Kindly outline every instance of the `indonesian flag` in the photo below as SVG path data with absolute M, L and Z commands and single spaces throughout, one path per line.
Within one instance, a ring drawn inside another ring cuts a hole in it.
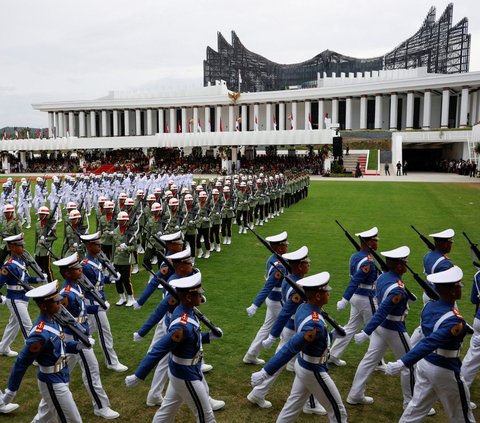
M 193 124 L 193 119 L 190 119 L 188 122 L 188 133 L 191 133 L 192 131 L 191 125 Z
M 256 115 L 255 114 L 254 121 L 254 131 L 258 131 L 259 130 L 258 125 L 258 119 Z
M 201 133 L 202 131 L 202 129 L 200 119 L 198 119 L 197 130 L 197 132 Z
M 18 140 L 19 139 L 19 135 L 17 130 L 15 130 L 15 139 Z
M 181 123 L 180 121 L 177 121 L 177 133 L 181 133 L 182 132 L 182 128 Z
M 223 132 L 223 128 L 222 119 L 220 116 L 220 123 L 219 128 L 220 132 Z
M 276 117 L 277 116 L 273 115 L 273 128 L 276 132 L 277 129 L 277 126 Z
M 165 130 L 166 133 L 169 133 L 169 126 L 167 123 Z
M 235 131 L 238 132 L 240 131 L 240 127 L 239 124 L 241 120 L 241 119 L 242 118 L 238 117 L 235 122 Z
M 37 138 L 40 139 L 41 137 L 41 129 L 37 129 Z
M 3 133 L 2 140 L 6 140 L 6 132 L 4 129 Z
M 11 136 L 9 132 L 7 135 L 7 139 L 10 140 L 11 138 Z
M 314 129 L 312 127 L 311 114 L 310 112 L 308 115 L 308 129 L 310 130 Z
M 30 131 L 28 128 L 26 131 L 26 138 L 29 139 L 30 139 Z
M 295 124 L 294 117 L 292 113 L 291 112 L 289 116 L 288 117 L 288 118 L 290 121 L 290 129 L 293 130 L 295 129 Z

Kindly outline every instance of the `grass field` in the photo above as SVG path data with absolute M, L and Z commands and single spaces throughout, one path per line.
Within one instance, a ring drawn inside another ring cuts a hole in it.
M 452 227 L 457 233 L 450 258 L 463 269 L 466 276 L 463 298 L 459 302 L 460 310 L 471 323 L 474 309 L 469 300 L 473 272 L 468 245 L 460 232 L 465 231 L 473 240 L 480 241 L 478 214 L 480 199 L 480 185 L 458 184 L 333 182 L 312 182 L 308 198 L 257 230 L 264 236 L 288 230 L 291 251 L 305 244 L 310 248 L 311 274 L 326 270 L 330 272 L 333 289 L 327 309 L 340 323 L 346 323 L 349 311 L 337 312 L 335 306 L 348 282 L 348 259 L 354 250 L 335 222 L 336 218 L 352 233 L 378 225 L 380 233 L 379 252 L 407 244 L 411 248 L 410 265 L 420 273 L 426 247 L 409 226 L 414 225 L 425 234 Z M 269 254 L 252 234 L 238 235 L 234 225 L 233 244 L 223 247 L 222 253 L 212 253 L 210 260 L 198 259 L 196 264 L 202 272 L 208 302 L 200 309 L 224 331 L 224 338 L 205 346 L 205 360 L 215 368 L 206 376 L 212 397 L 226 401 L 226 409 L 216 412 L 217 422 L 273 422 L 290 392 L 293 374 L 286 372 L 278 379 L 268 397 L 273 403 L 273 409 L 263 410 L 249 403 L 245 398 L 250 390 L 250 375 L 260 367 L 242 364 L 242 358 L 263 320 L 264 308 L 259 309 L 253 318 L 248 318 L 245 311 L 263 284 L 264 265 Z M 127 390 L 124 384 L 124 376 L 132 373 L 149 347 L 150 337 L 142 343 L 132 343 L 132 333 L 139 328 L 159 299 L 159 294 L 138 311 L 112 306 L 109 315 L 115 338 L 116 349 L 122 363 L 131 367 L 124 375 L 106 370 L 99 348 L 95 346 L 101 367 L 102 379 L 113 408 L 121 413 L 120 422 L 149 422 L 157 409 L 144 405 L 152 374 L 144 383 Z M 403 411 L 399 379 L 375 372 L 367 386 L 367 395 L 374 396 L 375 404 L 368 406 L 351 406 L 346 404 L 350 422 L 396 422 Z M 2 416 L 2 421 L 30 422 L 35 414 L 39 399 L 34 368 L 30 368 L 15 400 L 22 406 L 11 415 Z M 344 355 L 348 365 L 342 368 L 332 367 L 330 372 L 345 401 L 358 363 L 368 346 L 351 344 Z M 100 421 L 94 416 L 89 399 L 81 383 L 80 368 L 74 368 L 71 386 L 76 401 L 85 422 Z M 4 389 L 14 359 L 0 356 L 0 388 Z M 421 306 L 420 301 L 412 306 L 406 323 L 410 333 L 417 326 Z M 144 270 L 134 277 L 135 292 L 139 296 L 149 275 Z M 187 407 L 182 407 L 176 422 L 193 422 L 193 418 Z M 297 422 L 327 422 L 327 417 L 301 415 Z M 118 298 L 113 284 L 105 289 L 112 305 Z M 437 404 L 437 416 L 426 421 L 446 422 L 441 406 Z M 420 297 L 420 289 L 408 274 L 404 281 Z M 0 311 L 0 326 L 4 327 L 9 314 L 3 307 Z M 477 381 L 472 388 L 472 399 L 478 401 L 480 387 Z M 19 334 L 14 345 L 15 350 L 20 350 L 23 342 Z M 29 233 L 27 247 L 32 252 L 33 233 Z M 38 314 L 34 303 L 29 307 L 33 318 Z M 274 351 L 265 351 L 261 356 L 267 360 Z M 61 242 L 57 241 L 56 251 L 60 250 Z M 463 353 L 468 349 L 464 344 Z

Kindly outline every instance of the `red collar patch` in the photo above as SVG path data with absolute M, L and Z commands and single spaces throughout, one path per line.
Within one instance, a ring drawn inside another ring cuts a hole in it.
M 403 289 L 405 286 L 402 280 L 398 279 L 400 280 L 397 280 L 397 285 L 401 288 Z
M 457 308 L 452 308 L 452 310 L 456 317 L 464 319 L 462 318 L 464 317 L 460 314 L 459 310 L 455 309 Z
M 318 322 L 320 320 L 318 312 L 314 311 L 312 313 L 312 320 L 316 322 Z
M 37 326 L 35 330 L 36 333 L 42 333 L 45 325 L 45 322 L 44 321 L 40 321 L 37 325 Z
M 67 285 L 64 290 L 64 292 L 69 293 L 71 289 L 71 286 L 69 285 Z
M 181 317 L 180 322 L 181 324 L 186 325 L 188 320 L 188 314 L 184 312 Z
M 89 260 L 90 259 L 86 258 L 80 263 L 83 264 L 87 264 Z

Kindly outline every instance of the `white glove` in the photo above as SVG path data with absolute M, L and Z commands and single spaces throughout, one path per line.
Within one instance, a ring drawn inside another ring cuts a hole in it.
M 95 343 L 95 339 L 91 337 L 88 338 L 90 345 L 91 346 L 87 346 L 82 342 L 78 342 L 77 347 L 77 351 L 80 351 L 85 349 L 89 349 L 93 348 L 93 347 Z
M 210 340 L 213 340 L 221 338 L 223 335 L 223 330 L 222 332 L 221 328 L 217 327 L 215 328 L 220 332 L 220 336 L 215 335 L 212 330 L 209 332 L 209 336 Z
M 110 308 L 110 303 L 107 301 L 105 301 L 106 308 L 105 312 L 106 311 Z
M 7 298 L 5 296 L 1 295 L 0 296 L 0 306 L 4 306 L 6 303 Z
M 260 371 L 256 372 L 254 372 L 251 376 L 251 383 L 252 387 L 255 387 L 259 385 L 266 379 L 269 377 L 268 373 L 262 368 Z
M 44 241 L 45 239 L 46 238 L 42 235 L 40 238 L 41 241 Z
M 127 387 L 132 387 L 137 385 L 141 380 L 135 375 L 130 375 L 125 377 L 125 383 Z
M 123 244 L 120 244 L 119 248 L 122 250 L 126 250 L 128 248 L 126 244 L 125 243 L 121 243 Z
M 48 275 L 46 273 L 42 273 L 44 280 L 47 281 L 48 279 Z
M 78 248 L 78 244 L 76 243 L 74 243 L 73 246 L 73 248 Z
M 142 306 L 135 300 L 133 304 L 133 309 L 135 310 L 139 310 Z
M 4 393 L 3 397 L 2 398 L 3 402 L 5 405 L 11 403 L 14 398 L 15 397 L 17 392 L 15 391 L 11 391 L 7 388 Z
M 337 302 L 337 311 L 340 311 L 346 308 L 348 304 L 348 300 L 347 300 L 344 298 L 341 299 L 341 300 Z
M 252 317 L 256 312 L 256 310 L 259 308 L 254 304 L 253 304 L 247 308 L 246 309 L 246 310 L 248 317 Z
M 390 376 L 394 375 L 398 373 L 404 368 L 405 368 L 405 365 L 401 359 L 398 360 L 394 362 L 388 362 L 386 366 L 385 373 L 386 375 L 390 375 Z
M 272 347 L 273 343 L 275 342 L 277 338 L 273 337 L 270 333 L 267 338 L 268 339 L 266 339 L 262 341 L 262 345 L 264 349 L 268 349 Z
M 473 335 L 471 341 L 472 346 L 476 348 L 480 347 L 480 335 Z M 2 300 L 3 301 L 4 301 L 3 297 Z
M 134 342 L 139 342 L 143 341 L 144 338 L 141 336 L 136 332 L 133 334 L 133 338 Z
M 363 331 L 360 332 L 354 335 L 354 339 L 357 344 L 360 344 L 364 342 L 368 339 L 369 339 L 369 335 L 368 335 Z

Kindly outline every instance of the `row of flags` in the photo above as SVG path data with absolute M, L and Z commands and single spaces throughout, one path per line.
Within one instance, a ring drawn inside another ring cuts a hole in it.
M 48 138 L 49 132 L 48 128 L 44 130 L 40 129 L 36 130 L 35 136 L 33 136 L 33 131 L 27 130 L 25 132 L 25 137 L 26 139 L 35 138 L 39 139 L 44 138 Z M 2 140 L 7 140 L 14 139 L 18 140 L 20 137 L 18 129 L 14 131 L 14 134 L 8 133 L 4 129 L 2 136 Z

